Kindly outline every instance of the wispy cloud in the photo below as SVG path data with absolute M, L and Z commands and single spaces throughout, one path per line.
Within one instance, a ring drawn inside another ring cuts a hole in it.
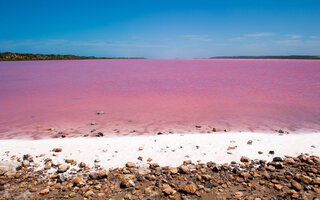
M 311 36 L 312 39 L 320 39 L 320 36 Z
M 188 39 L 200 41 L 207 42 L 212 41 L 212 39 L 207 35 L 183 35 L 183 37 Z
M 241 41 L 245 40 L 245 37 L 236 37 L 229 39 L 229 41 Z
M 245 37 L 263 37 L 272 36 L 276 34 L 272 32 L 262 32 L 260 33 L 254 33 L 248 34 L 244 34 Z
M 289 34 L 291 35 L 287 35 L 292 39 L 299 39 L 303 37 L 303 36 L 296 34 Z

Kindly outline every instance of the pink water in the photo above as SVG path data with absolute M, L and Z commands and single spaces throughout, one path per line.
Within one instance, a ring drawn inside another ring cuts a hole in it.
M 98 131 L 108 134 L 154 134 L 158 132 L 208 132 L 214 127 L 219 131 L 226 129 L 233 131 L 254 131 L 273 132 L 277 129 L 282 129 L 291 132 L 320 132 L 320 61 L 312 60 L 212 60 L 207 59 L 199 60 L 142 60 L 97 60 L 0 62 L 0 138 L 32 138 L 55 137 L 60 136 L 62 132 L 68 136 L 93 135 Z M 100 116 L 95 113 L 101 109 L 106 113 Z M 50 127 L 55 128 L 54 132 L 45 130 Z M 89 125 L 94 120 L 98 125 Z M 92 128 L 97 130 L 91 133 Z M 200 125 L 201 129 L 194 126 Z

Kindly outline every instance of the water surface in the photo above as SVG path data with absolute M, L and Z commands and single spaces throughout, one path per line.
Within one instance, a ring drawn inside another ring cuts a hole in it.
M 273 132 L 279 128 L 292 132 L 320 132 L 320 61 L 314 60 L 290 60 L 202 59 L 176 59 L 166 60 L 148 59 L 120 60 L 113 60 L 36 61 L 0 62 L 0 138 L 30 138 L 56 137 L 64 134 L 68 136 L 95 135 L 98 130 L 106 134 L 154 134 L 158 132 L 207 132 L 215 128 L 219 131 L 226 129 L 233 131 L 254 131 Z M 98 110 L 103 110 L 105 115 L 95 115 Z M 90 125 L 91 121 L 96 121 L 97 125 Z M 44 130 L 53 127 L 54 131 Z M 202 128 L 195 128 L 196 124 Z

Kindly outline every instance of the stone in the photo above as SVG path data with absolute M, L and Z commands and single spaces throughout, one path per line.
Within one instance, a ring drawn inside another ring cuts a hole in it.
M 140 155 L 137 159 L 141 161 L 143 160 L 143 159 Z
M 250 162 L 250 159 L 248 157 L 244 156 L 242 156 L 240 160 L 242 162 Z
M 95 113 L 98 115 L 105 114 L 105 112 L 103 111 L 99 111 Z
M 273 160 L 273 162 L 283 162 L 283 159 L 280 157 L 274 157 Z
M 133 180 L 134 176 L 132 175 L 125 175 L 122 179 L 121 184 L 120 182 L 120 186 L 121 188 L 125 188 L 134 187 L 135 185 L 135 184 Z
M 217 130 L 218 129 L 214 128 L 213 127 L 212 132 L 217 132 Z
M 291 180 L 291 186 L 295 189 L 299 191 L 303 189 L 302 188 L 301 184 L 300 184 L 297 182 L 293 180 L 292 182 Z
M 44 195 L 49 193 L 49 189 L 48 188 L 41 190 L 39 193 L 39 194 Z
M 320 185 L 320 177 L 317 177 L 312 180 L 313 184 Z
M 151 162 L 152 160 L 152 158 L 149 158 L 148 157 L 147 162 Z
M 195 194 L 197 190 L 197 186 L 195 184 L 191 183 L 191 184 L 182 185 L 179 187 L 179 191 L 186 194 Z
M 241 192 L 235 192 L 234 196 L 236 197 L 234 198 L 240 199 L 244 194 Z
M 150 171 L 148 168 L 143 167 L 139 167 L 137 171 L 139 175 L 145 175 L 151 172 Z
M 96 121 L 95 123 L 94 121 L 89 124 L 91 125 L 96 125 Z
M 126 165 L 126 167 L 131 168 L 136 168 L 136 164 L 131 162 L 127 162 Z
M 87 191 L 84 195 L 84 196 L 88 198 L 89 197 L 95 194 L 94 193 L 92 190 Z
M 96 137 L 101 137 L 105 135 L 102 133 L 102 132 L 98 132 L 96 135 Z
M 76 177 L 73 179 L 73 183 L 78 186 L 81 185 L 85 184 L 84 183 L 83 179 L 79 177 Z
M 301 178 L 301 182 L 305 183 L 306 184 L 310 184 L 312 182 L 312 178 L 311 178 L 308 176 L 302 175 Z
M 252 140 L 248 140 L 247 143 L 248 145 L 252 145 L 253 141 Z
M 280 190 L 284 187 L 283 186 L 279 184 L 275 184 L 274 187 L 275 189 Z
M 187 166 L 183 165 L 179 167 L 178 170 L 180 173 L 185 174 L 189 172 L 189 168 Z
M 165 184 L 163 187 L 162 192 L 167 195 L 171 195 L 172 194 L 175 192 L 169 185 Z
M 258 154 L 263 154 L 263 152 L 262 151 L 258 151 Z
M 83 162 L 82 161 L 79 165 L 80 168 L 82 168 L 86 167 L 86 164 Z
M 74 198 L 76 195 L 76 193 L 75 192 L 71 192 L 69 195 L 70 198 Z
M 55 148 L 51 150 L 54 152 L 62 152 L 62 148 Z
M 274 155 L 275 153 L 272 149 L 271 151 L 270 149 L 269 154 Z
M 58 168 L 57 172 L 59 173 L 63 173 L 67 171 L 68 170 L 68 166 L 64 165 L 60 165 Z

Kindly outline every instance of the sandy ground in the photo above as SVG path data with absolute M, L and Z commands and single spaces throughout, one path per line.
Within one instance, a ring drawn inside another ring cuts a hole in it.
M 51 157 L 54 162 L 60 163 L 64 163 L 64 159 L 75 159 L 78 163 L 82 161 L 91 166 L 97 164 L 105 168 L 111 168 L 122 167 L 128 162 L 133 162 L 139 165 L 143 165 L 148 163 L 147 159 L 152 158 L 152 163 L 157 163 L 163 166 L 176 166 L 181 165 L 183 161 L 188 160 L 195 162 L 205 162 L 212 161 L 218 163 L 224 163 L 232 161 L 239 161 L 242 156 L 246 156 L 252 159 L 261 159 L 270 160 L 275 156 L 296 156 L 303 153 L 320 156 L 320 133 L 279 135 L 278 134 L 248 133 L 242 133 L 186 134 L 178 134 L 147 136 L 129 136 L 113 137 L 58 139 L 32 140 L 0 140 L 0 161 L 3 163 L 10 160 L 13 155 L 21 157 L 25 154 L 29 154 L 35 157 L 34 161 L 42 163 L 45 157 Z M 62 148 L 62 152 L 56 153 L 51 151 L 54 148 Z M 274 156 L 268 153 L 271 150 L 275 152 Z M 138 160 L 139 155 L 144 159 L 142 161 Z M 36 157 L 44 153 L 46 156 Z M 233 149 L 228 150 L 228 147 L 236 147 Z M 246 144 L 251 139 L 252 144 Z M 260 155 L 258 151 L 264 152 Z

